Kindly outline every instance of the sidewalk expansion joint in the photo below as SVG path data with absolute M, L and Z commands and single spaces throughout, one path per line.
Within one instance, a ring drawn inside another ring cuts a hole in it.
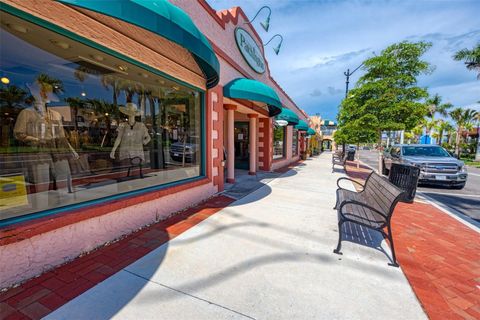
M 208 300 L 202 298 L 191 294 L 181 290 L 171 287 L 150 279 L 137 274 L 132 272 L 125 269 L 122 270 L 134 276 L 155 284 L 156 284 L 165 288 L 176 292 L 187 296 L 207 303 L 226 310 L 244 317 L 249 319 L 256 320 L 256 318 L 254 318 L 245 314 L 227 307 Z

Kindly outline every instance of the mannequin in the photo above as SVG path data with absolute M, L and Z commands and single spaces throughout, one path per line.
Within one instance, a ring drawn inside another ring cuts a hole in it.
M 145 157 L 143 149 L 143 146 L 150 142 L 151 138 L 145 125 L 141 122 L 136 122 L 135 117 L 141 115 L 136 104 L 132 103 L 127 103 L 125 107 L 120 107 L 120 112 L 128 116 L 128 121 L 120 124 L 117 130 L 118 131 L 118 135 L 114 143 L 110 156 L 113 159 L 115 159 L 115 153 L 118 147 L 119 149 L 119 160 L 124 160 L 129 159 L 131 163 L 133 158 L 140 158 L 142 163 L 145 161 Z
M 41 89 L 41 85 L 37 81 L 31 85 L 27 84 L 27 87 L 34 98 L 34 103 L 33 107 L 22 110 L 18 116 L 14 128 L 14 134 L 16 139 L 31 147 L 36 153 L 29 154 L 30 158 L 25 162 L 31 174 L 31 181 L 35 184 L 36 192 L 48 191 L 50 180 L 50 172 L 54 177 L 58 188 L 62 188 L 66 185 L 71 193 L 71 177 L 68 159 L 71 158 L 78 159 L 78 155 L 68 141 L 65 134 L 62 121 L 62 117 L 60 113 L 47 107 L 46 104 L 52 101 L 52 92 L 46 92 Z

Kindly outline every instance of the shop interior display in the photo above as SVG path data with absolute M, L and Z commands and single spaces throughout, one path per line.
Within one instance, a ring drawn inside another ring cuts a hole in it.
M 3 80 L 0 84 L 0 185 L 6 191 L 1 196 L 0 220 L 32 212 L 43 210 L 191 178 L 201 175 L 201 104 L 202 94 L 197 90 L 145 70 L 102 52 L 5 13 L 2 17 L 0 44 L 0 73 Z

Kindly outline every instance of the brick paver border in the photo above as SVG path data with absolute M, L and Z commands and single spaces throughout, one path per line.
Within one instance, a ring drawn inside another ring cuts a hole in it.
M 74 260 L 30 280 L 16 287 L 0 293 L 0 319 L 40 319 L 127 266 L 172 239 L 229 205 L 236 200 L 222 195 L 218 195 L 200 204 L 179 213 L 170 218 L 151 225 L 133 233 L 115 242 L 97 249 Z
M 392 218 L 392 227 L 397 257 L 401 267 L 423 308 L 430 319 L 480 319 L 480 234 L 429 203 L 423 203 L 416 201 L 411 204 L 399 203 Z M 349 162 L 346 168 L 348 176 L 363 182 L 372 170 L 363 165 L 358 169 L 355 162 Z

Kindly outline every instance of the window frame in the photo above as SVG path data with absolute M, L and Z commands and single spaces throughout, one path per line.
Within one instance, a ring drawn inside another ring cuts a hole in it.
M 287 126 L 284 126 L 280 127 L 274 128 L 274 130 L 278 128 L 282 128 L 283 130 L 283 141 L 282 152 L 282 156 L 280 157 L 275 158 L 275 153 L 274 155 L 275 146 L 272 153 L 272 157 L 274 161 L 285 159 L 287 155 L 286 143 L 287 139 L 286 140 L 287 130 Z M 273 145 L 275 142 L 275 133 L 273 133 Z
M 66 29 L 7 4 L 3 3 L 0 7 L 0 12 L 4 12 L 48 30 L 52 32 L 68 38 L 73 41 L 85 45 L 138 67 L 154 74 L 198 92 L 200 95 L 200 130 L 201 137 L 200 141 L 201 147 L 200 168 L 198 176 L 158 185 L 138 189 L 122 193 L 76 203 L 35 212 L 0 220 L 0 228 L 11 225 L 61 213 L 66 213 L 110 202 L 144 195 L 144 194 L 162 190 L 193 182 L 203 180 L 207 177 L 207 127 L 206 100 L 207 94 L 206 89 L 198 87 L 183 81 L 143 63 L 79 35 Z

